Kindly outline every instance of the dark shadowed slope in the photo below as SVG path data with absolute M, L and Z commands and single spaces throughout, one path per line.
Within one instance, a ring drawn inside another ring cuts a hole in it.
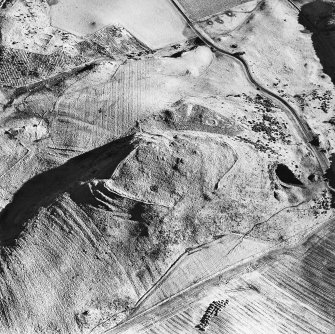
M 60 194 L 73 185 L 79 182 L 84 182 L 94 178 L 107 178 L 122 159 L 129 154 L 132 148 L 129 144 L 129 138 L 122 138 L 99 148 L 74 158 L 70 160 L 65 164 L 57 168 L 49 170 L 32 178 L 21 187 L 14 196 L 11 202 L 4 209 L 1 213 L 0 232 L 0 237 L 1 245 L 12 245 L 23 229 L 26 221 L 34 216 L 43 207 L 49 206 L 56 198 Z
M 334 63 L 335 53 L 335 4 L 330 2 L 316 1 L 315 1 L 302 5 L 299 15 L 299 23 L 312 33 L 312 39 L 314 48 L 317 55 L 318 56 L 323 67 L 324 72 L 332 79 L 333 83 L 335 83 L 335 67 Z

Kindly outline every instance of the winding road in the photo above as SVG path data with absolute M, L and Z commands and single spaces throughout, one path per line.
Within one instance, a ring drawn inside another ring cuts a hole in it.
M 175 0 L 170 0 L 195 33 L 204 43 L 217 52 L 233 59 L 241 65 L 250 83 L 265 95 L 270 98 L 275 99 L 279 104 L 283 106 L 286 113 L 289 118 L 295 125 L 300 134 L 302 139 L 313 153 L 318 162 L 320 169 L 322 176 L 329 167 L 329 162 L 325 154 L 311 143 L 315 137 L 315 135 L 305 121 L 301 119 L 297 111 L 284 99 L 263 86 L 253 77 L 248 64 L 240 55 L 229 52 L 223 49 L 214 42 L 211 37 L 201 30 L 187 15 L 181 7 Z M 139 313 L 117 326 L 106 331 L 106 333 L 120 333 L 124 331 L 126 332 L 137 320 L 144 323 L 148 326 L 153 320 L 149 313 L 150 309 Z M 170 268 L 175 268 L 178 264 L 190 252 L 186 251 Z M 141 303 L 141 301 L 148 295 L 146 294 L 139 302 L 138 307 Z M 199 250 L 206 245 L 201 245 L 196 249 Z M 156 286 L 155 286 L 148 292 L 149 295 Z M 275 247 L 268 251 L 274 251 Z M 161 317 L 168 315 L 161 314 Z M 162 303 L 166 304 L 167 300 Z M 236 246 L 240 244 L 239 241 Z M 136 318 L 142 318 L 140 320 Z
M 298 113 L 285 99 L 264 87 L 253 77 L 250 69 L 245 59 L 243 59 L 240 55 L 231 53 L 223 49 L 214 42 L 210 36 L 197 27 L 196 23 L 192 22 L 175 0 L 171 0 L 171 1 L 185 20 L 195 33 L 204 43 L 217 52 L 233 59 L 242 67 L 246 76 L 251 84 L 268 97 L 277 101 L 284 109 L 287 115 L 296 127 L 300 134 L 302 139 L 313 153 L 318 162 L 322 176 L 329 166 L 329 162 L 326 156 L 313 145 L 311 143 L 315 137 L 312 131 L 306 122 L 300 118 Z M 126 332 L 136 324 L 142 323 L 149 327 L 153 319 L 150 315 L 151 308 L 149 309 L 138 313 L 131 317 L 126 321 L 117 326 L 106 331 L 106 333 L 119 333 Z M 189 254 L 186 251 L 170 268 L 171 270 L 176 267 L 183 258 Z M 139 307 L 141 303 L 147 296 L 147 293 L 140 300 L 137 305 Z M 164 304 L 169 303 L 171 298 L 176 297 L 174 296 L 162 302 Z M 149 294 L 160 284 L 157 284 L 150 289 Z M 243 239 L 243 235 L 239 243 L 237 243 L 235 247 L 239 245 Z M 207 245 L 200 245 L 197 250 L 198 250 Z M 164 314 L 161 314 L 157 317 L 164 317 Z M 274 251 L 275 248 L 270 250 L 268 251 Z M 155 304 L 153 308 L 158 307 Z M 246 235 L 250 234 L 251 231 Z M 174 306 L 173 309 L 177 306 Z
M 204 43 L 217 52 L 233 59 L 240 65 L 241 65 L 250 83 L 256 87 L 260 91 L 267 96 L 276 100 L 280 105 L 284 106 L 287 115 L 296 126 L 303 140 L 313 153 L 319 165 L 322 176 L 329 167 L 329 161 L 323 152 L 313 145 L 311 143 L 315 137 L 315 135 L 305 121 L 301 119 L 297 111 L 284 99 L 266 88 L 256 81 L 252 74 L 248 64 L 240 55 L 229 52 L 223 49 L 214 42 L 212 38 L 199 28 L 187 15 L 179 4 L 175 0 L 171 0 L 172 3 L 194 32 Z

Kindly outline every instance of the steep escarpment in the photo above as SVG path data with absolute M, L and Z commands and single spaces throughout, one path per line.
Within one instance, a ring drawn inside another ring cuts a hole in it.
M 329 333 L 333 330 L 334 242 L 332 223 L 334 211 L 333 166 L 328 169 L 327 157 L 334 152 L 334 70 L 332 52 L 334 23 L 333 6 L 330 2 L 265 0 L 243 1 L 154 1 L 120 1 L 0 0 L 0 334 L 91 334 L 190 333 L 206 329 L 213 333 Z
M 136 301 L 163 273 L 185 245 L 195 243 L 176 236 L 175 240 L 169 239 L 169 235 L 164 235 L 165 248 L 159 242 L 160 221 L 183 196 L 188 200 L 181 206 L 191 206 L 190 201 L 203 201 L 203 191 L 215 191 L 215 185 L 235 162 L 234 151 L 221 140 L 183 135 L 179 141 L 172 136 L 137 134 L 74 159 L 65 165 L 38 176 L 23 187 L 6 208 L 2 216 L 2 278 L 1 283 L 3 316 L 1 329 L 7 332 L 45 333 L 59 331 L 63 333 L 78 332 L 87 325 L 89 328 L 119 312 L 126 312 Z M 122 177 L 129 166 L 133 166 L 135 177 L 128 181 Z M 149 173 L 150 178 L 136 181 L 136 171 L 142 175 Z M 189 171 L 185 175 L 176 166 L 177 160 Z M 143 180 L 149 186 L 139 194 Z M 141 165 L 143 154 L 148 158 L 147 165 Z M 151 239 L 151 223 L 157 235 Z M 212 170 L 214 160 L 218 165 Z M 212 161 L 208 157 L 211 149 Z M 194 162 L 199 167 L 194 169 Z M 30 199 L 27 194 L 34 195 Z
M 291 209 L 308 203 L 309 209 L 324 189 L 322 182 L 308 183 L 307 177 L 301 176 L 302 187 L 276 182 L 274 167 L 269 169 L 268 163 L 253 146 L 242 140 L 226 135 L 207 132 L 193 121 L 198 130 L 171 130 L 165 120 L 159 117 L 151 123 L 152 131 L 143 130 L 75 158 L 60 167 L 37 176 L 22 187 L 2 214 L 2 249 L 0 282 L 2 313 L 0 333 L 79 333 L 113 326 L 125 317 L 140 298 L 151 288 L 186 249 L 206 243 L 223 234 L 234 232 L 274 240 L 288 240 L 300 231 L 315 223 L 314 211 L 310 209 L 296 218 L 294 226 L 288 226 L 287 221 L 292 216 Z M 199 118 L 199 106 L 189 105 L 189 115 L 185 119 Z M 215 115 L 205 108 L 201 113 L 203 120 Z M 187 109 L 187 103 L 178 103 L 175 108 Z M 276 199 L 273 195 L 274 187 L 279 194 Z

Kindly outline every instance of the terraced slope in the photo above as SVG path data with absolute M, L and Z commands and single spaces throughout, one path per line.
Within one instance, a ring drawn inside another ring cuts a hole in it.
M 20 50 L 5 48 L 1 47 L 0 50 L 1 55 L 0 66 L 0 86 L 20 87 L 44 80 L 52 76 L 68 71 L 75 67 L 90 61 L 90 59 L 79 56 L 72 57 L 60 51 L 50 55 L 43 55 Z
M 233 235 L 224 236 L 212 242 L 194 249 L 187 250 L 153 288 L 139 302 L 136 306 L 135 312 L 132 313 L 132 317 L 140 316 L 142 312 L 147 312 L 163 303 L 167 303 L 169 299 L 174 298 L 178 295 L 184 294 L 195 286 L 203 284 L 216 276 L 222 275 L 226 271 L 231 270 L 234 266 L 238 266 L 249 262 L 253 259 L 261 256 L 272 248 L 274 244 L 270 242 L 263 242 L 247 238 L 243 240 L 242 235 Z
M 156 219 L 168 212 L 167 208 L 157 204 L 146 203 L 138 193 L 130 197 L 120 188 L 120 184 L 113 185 L 115 168 L 129 151 L 138 147 L 138 152 L 154 158 L 158 156 L 154 149 L 146 151 L 154 142 L 164 150 L 163 137 L 139 135 L 131 139 L 126 139 L 105 147 L 73 161 L 59 169 L 49 171 L 32 180 L 16 194 L 13 201 L 2 214 L 1 237 L 1 245 L 8 245 L 3 250 L 2 264 L 8 264 L 3 268 L 2 285 L 2 306 L 4 316 L 1 321 L 1 330 L 10 333 L 22 332 L 31 333 L 47 333 L 57 330 L 63 332 L 75 332 L 87 323 L 91 327 L 109 315 L 126 310 L 157 280 L 176 255 L 180 247 L 171 240 L 171 226 L 165 225 L 168 230 L 164 231 Z M 211 170 L 202 163 L 197 164 L 200 168 L 198 173 L 194 172 L 195 184 L 205 184 L 208 177 L 214 180 L 207 185 L 213 188 L 215 179 L 223 176 L 225 172 L 222 168 L 226 163 L 228 169 L 233 161 L 227 164 L 230 149 L 215 139 L 204 138 L 202 144 L 187 134 L 182 142 L 188 150 L 197 149 L 206 153 L 206 141 L 217 147 L 217 152 L 221 168 L 216 172 Z M 172 168 L 179 150 L 170 152 L 171 157 L 163 168 L 172 171 L 171 179 L 178 176 L 180 172 Z M 172 190 L 179 196 L 193 185 L 187 177 L 175 181 L 183 188 Z M 197 201 L 203 191 L 195 189 L 192 198 Z M 162 193 L 160 189 L 155 190 L 155 183 L 152 179 L 151 193 Z M 79 320 L 87 314 L 94 317 L 90 320 Z M 148 225 L 146 217 L 152 216 L 152 226 Z M 187 167 L 187 158 L 184 152 L 184 160 Z M 130 186 L 123 180 L 123 187 Z M 186 243 L 194 243 L 190 240 L 184 239 Z M 36 194 L 28 199 L 28 194 Z M 171 143 L 175 143 L 171 135 Z M 73 289 L 74 285 L 81 288 Z M 169 157 L 166 153 L 162 157 Z M 187 227 L 183 233 L 187 233 Z
M 216 24 L 216 29 L 211 25 L 201 25 L 208 35 L 215 40 L 218 46 L 231 53 L 242 52 L 242 57 L 248 66 L 254 78 L 264 86 L 287 101 L 295 108 L 302 119 L 306 119 L 310 127 L 319 138 L 320 147 L 331 152 L 334 146 L 332 133 L 333 127 L 328 121 L 333 117 L 334 103 L 334 89 L 332 81 L 332 72 L 331 63 L 333 58 L 334 50 L 331 42 L 327 42 L 327 34 L 331 40 L 331 28 L 328 32 L 324 31 L 323 24 L 327 25 L 327 19 L 331 27 L 331 4 L 315 1 L 301 6 L 301 11 L 290 2 L 286 0 L 277 0 L 273 1 L 264 1 L 263 5 L 251 15 L 247 21 L 228 34 L 220 31 L 220 25 Z M 301 81 L 301 76 L 308 79 Z M 319 21 L 321 26 L 314 25 Z
M 153 309 L 148 317 L 144 314 L 128 331 L 122 328 L 108 331 L 108 333 L 133 333 L 134 328 L 138 333 L 198 333 L 197 325 L 211 302 L 221 300 L 229 300 L 228 304 L 218 315 L 211 318 L 207 328 L 209 333 L 222 333 L 222 329 L 227 333 L 321 333 L 330 334 L 334 333 L 334 248 L 334 233 L 333 222 L 330 222 L 304 243 L 296 247 L 270 253 L 261 259 L 251 262 L 248 266 L 236 271 L 230 275 L 221 275 L 220 279 L 214 280 L 209 284 L 202 284 L 201 288 L 186 292 L 179 298 L 172 299 L 161 305 L 161 309 Z
M 0 329 L 12 333 L 51 333 L 56 330 L 62 333 L 96 330 L 111 327 L 127 315 L 136 302 L 154 285 L 186 248 L 194 247 L 212 240 L 214 236 L 234 231 L 247 235 L 252 233 L 276 242 L 291 238 L 298 231 L 301 236 L 325 218 L 323 214 L 316 220 L 312 209 L 298 217 L 295 228 L 287 229 L 285 224 L 290 215 L 289 210 L 270 225 L 266 224 L 270 214 L 262 202 L 262 197 L 272 194 L 270 175 L 262 174 L 263 184 L 258 188 L 251 184 L 260 182 L 247 173 L 257 173 L 265 167 L 256 163 L 253 171 L 240 162 L 257 154 L 250 146 L 242 141 L 235 141 L 227 136 L 200 131 L 156 131 L 142 132 L 112 143 L 72 160 L 60 167 L 35 177 L 23 186 L 3 212 L 1 217 L 2 269 L 1 283 L 3 316 Z M 315 203 L 315 194 L 325 189 L 320 182 L 305 188 L 297 187 L 287 191 L 288 198 L 280 202 L 272 196 L 273 213 L 280 212 L 287 206 L 298 206 L 301 202 Z M 172 284 L 162 285 L 163 294 L 149 303 L 144 309 L 162 301 L 188 287 L 190 282 L 184 281 L 185 286 Z M 189 271 L 189 266 L 198 266 L 211 254 L 204 252 L 190 257 L 185 263 L 185 273 Z M 204 272 L 197 279 L 209 278 L 219 270 L 221 255 L 212 266 L 203 268 Z M 242 253 L 232 253 L 235 259 L 230 263 L 243 260 Z M 180 280 L 181 265 L 170 278 Z M 222 249 L 234 247 L 218 243 L 218 248 L 215 253 L 220 254 Z M 249 199 L 248 205 L 239 208 L 236 204 Z M 260 218 L 264 221 L 264 225 L 257 224 Z M 310 187 L 316 191 L 311 197 Z M 245 187 L 247 178 L 251 186 Z
M 4 38 L 3 86 L 0 96 L 1 211 L 0 220 L 0 333 L 74 334 L 123 333 L 198 333 L 196 327 L 206 316 L 213 302 L 228 300 L 228 305 L 205 323 L 207 329 L 215 333 L 333 333 L 334 314 L 333 295 L 333 229 L 323 223 L 333 218 L 331 192 L 324 179 L 315 154 L 315 145 L 324 153 L 332 150 L 331 122 L 333 89 L 312 49 L 312 38 L 299 22 L 299 14 L 286 0 L 238 2 L 245 5 L 232 8 L 232 2 L 199 2 L 193 18 L 205 34 L 221 47 L 239 54 L 232 57 L 203 45 L 197 40 L 148 55 L 152 49 L 183 41 L 192 35 L 170 1 L 138 2 L 140 11 L 134 10 L 134 1 L 49 1 L 53 21 L 58 11 L 58 25 L 84 36 L 80 37 L 50 27 L 49 7 L 44 0 L 16 0 L 8 2 L 0 25 Z M 319 138 L 309 131 L 306 139 L 282 103 L 287 98 L 294 105 L 301 120 L 305 116 L 315 130 L 328 129 Z M 135 38 L 123 28 L 114 26 L 112 14 L 124 20 L 130 31 L 139 24 L 130 13 L 140 18 L 141 29 Z M 71 72 L 72 67 L 87 59 L 95 61 L 94 65 Z M 269 94 L 252 80 L 253 76 L 280 97 Z M 188 0 L 181 0 L 189 14 L 194 8 Z M 294 95 L 288 88 L 293 86 L 300 91 Z M 81 11 L 70 11 L 77 4 Z

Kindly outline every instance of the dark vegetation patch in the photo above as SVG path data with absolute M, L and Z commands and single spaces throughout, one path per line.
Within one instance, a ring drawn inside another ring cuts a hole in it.
M 130 235 L 134 237 L 148 237 L 149 235 L 149 230 L 147 225 L 143 222 L 139 222 L 139 223 L 135 225 L 133 229 L 130 231 Z
M 234 120 L 226 117 L 206 107 L 196 104 L 190 104 L 181 100 L 175 103 L 171 109 L 167 109 L 158 114 L 145 119 L 140 122 L 137 126 L 142 128 L 140 129 L 147 129 L 158 128 L 164 130 L 188 130 L 222 134 L 229 135 L 237 135 L 241 130 Z
M 278 194 L 275 190 L 274 194 L 274 198 L 279 201 L 280 199 Z
M 93 70 L 97 65 L 98 64 L 92 63 L 90 64 L 88 64 L 79 69 L 76 73 L 79 74 L 84 72 Z
M 285 133 L 286 131 L 286 124 L 281 123 L 275 118 L 269 114 L 264 114 L 262 115 L 262 119 L 260 122 L 250 121 L 249 121 L 252 125 L 251 129 L 255 132 L 260 132 L 266 135 L 266 136 L 269 141 L 274 143 L 280 140 L 285 143 L 290 144 L 289 135 Z
M 49 170 L 35 176 L 26 182 L 14 195 L 11 202 L 0 212 L 0 244 L 3 246 L 14 246 L 18 238 L 23 231 L 27 220 L 35 216 L 42 207 L 47 207 L 54 202 L 58 195 L 70 190 L 72 186 L 76 185 L 80 182 L 85 182 L 95 178 L 105 179 L 109 177 L 111 168 L 116 167 L 119 162 L 131 152 L 133 148 L 129 143 L 131 137 L 125 137 L 83 154 L 71 159 L 63 165 Z
M 237 138 L 241 141 L 249 144 L 256 148 L 259 152 L 276 154 L 276 153 L 267 143 L 263 144 L 259 138 L 257 141 L 253 141 L 247 138 L 246 138 L 239 136 L 235 137 Z
M 335 189 L 335 154 L 332 154 L 330 158 L 330 166 L 326 172 L 324 176 L 328 182 L 329 186 L 333 189 Z M 335 192 L 333 191 L 331 191 L 332 200 L 331 201 L 331 207 L 334 208 L 335 208 Z
M 323 112 L 328 113 L 330 107 L 330 103 L 332 99 L 332 92 L 329 90 L 327 90 L 323 93 L 316 89 L 313 89 L 311 93 L 309 94 L 303 93 L 294 95 L 294 97 L 298 103 L 301 110 L 304 111 L 306 106 L 310 108 L 309 105 L 309 101 L 319 101 L 319 105 L 316 109 L 322 110 Z
M 47 2 L 49 6 L 55 5 L 60 1 L 58 0 L 47 0 Z
M 179 51 L 175 53 L 170 55 L 169 57 L 174 58 L 180 58 L 185 51 L 184 50 L 180 50 L 182 51 Z
M 326 171 L 325 176 L 328 181 L 329 185 L 333 188 L 335 189 L 335 154 L 332 154 L 330 158 L 330 166 L 328 170 Z
M 299 23 L 303 25 L 308 30 L 312 32 L 312 40 L 315 51 L 323 67 L 324 73 L 330 76 L 333 83 L 335 83 L 335 65 L 333 59 L 333 49 L 335 46 L 334 32 L 335 34 L 335 4 L 331 2 L 326 2 L 317 0 L 303 5 L 299 14 Z
M 316 175 L 312 173 L 312 174 L 309 175 L 308 178 L 309 181 L 314 182 L 316 179 Z
M 181 50 L 179 45 L 179 48 L 177 44 L 174 49 L 178 49 L 178 51 L 174 53 L 168 55 L 167 57 L 176 58 L 180 58 L 184 52 L 190 51 L 195 49 L 199 46 L 203 46 L 206 44 L 198 37 L 195 38 L 191 40 L 190 40 Z
M 0 7 L 3 11 L 4 10 L 12 6 L 14 5 L 12 4 L 14 4 L 16 0 L 3 0 L 5 1 L 0 1 Z
M 248 285 L 249 289 L 250 289 L 258 293 L 260 293 L 260 290 L 255 286 L 251 284 Z
M 17 138 L 24 130 L 23 128 L 17 129 L 10 128 L 10 129 L 4 131 L 5 135 L 7 135 L 9 139 L 13 139 L 11 140 L 17 139 Z
M 319 137 L 318 135 L 313 135 L 313 138 L 310 142 L 310 144 L 316 147 L 319 147 L 320 146 L 320 142 Z
M 266 5 L 265 1 L 262 1 L 261 6 L 260 4 L 259 10 L 262 11 L 266 8 Z
M 270 113 L 275 111 L 277 110 L 273 110 L 278 108 L 278 106 L 274 104 L 272 100 L 266 97 L 256 93 L 255 97 L 252 97 L 244 93 L 243 92 L 242 96 L 247 103 L 250 104 L 254 105 L 255 109 L 260 112 L 263 113 Z M 227 95 L 227 97 L 232 96 L 234 95 Z
M 280 181 L 287 184 L 299 186 L 302 186 L 303 184 L 294 174 L 286 165 L 282 164 L 278 164 L 275 170 L 275 172 Z
M 313 213 L 316 218 L 322 214 L 326 214 L 328 210 L 330 210 L 332 206 L 332 197 L 329 196 L 327 191 L 325 190 L 324 190 L 319 198 L 318 198 L 314 200 L 314 204 L 312 208 L 313 209 Z
M 192 41 L 192 45 L 193 43 L 194 47 L 201 46 L 205 45 L 205 44 L 202 39 L 201 39 L 198 37 L 197 37 Z
M 328 122 L 329 123 L 334 126 L 335 126 L 335 117 L 331 117 Z
M 256 106 L 256 109 L 259 109 L 260 111 L 265 110 L 266 112 L 270 112 L 273 111 L 272 109 L 277 107 L 273 102 L 272 100 L 259 94 L 257 94 L 253 100 Z
M 201 331 L 205 331 L 206 329 L 209 325 L 211 320 L 214 316 L 218 316 L 219 312 L 228 305 L 228 298 L 227 300 L 213 301 L 206 310 L 200 321 L 200 323 L 195 327 Z
M 139 221 L 139 222 L 143 220 L 142 214 L 143 215 L 145 211 L 145 207 L 146 205 L 142 203 L 137 203 L 129 210 L 130 216 L 131 214 L 131 219 L 134 220 Z

